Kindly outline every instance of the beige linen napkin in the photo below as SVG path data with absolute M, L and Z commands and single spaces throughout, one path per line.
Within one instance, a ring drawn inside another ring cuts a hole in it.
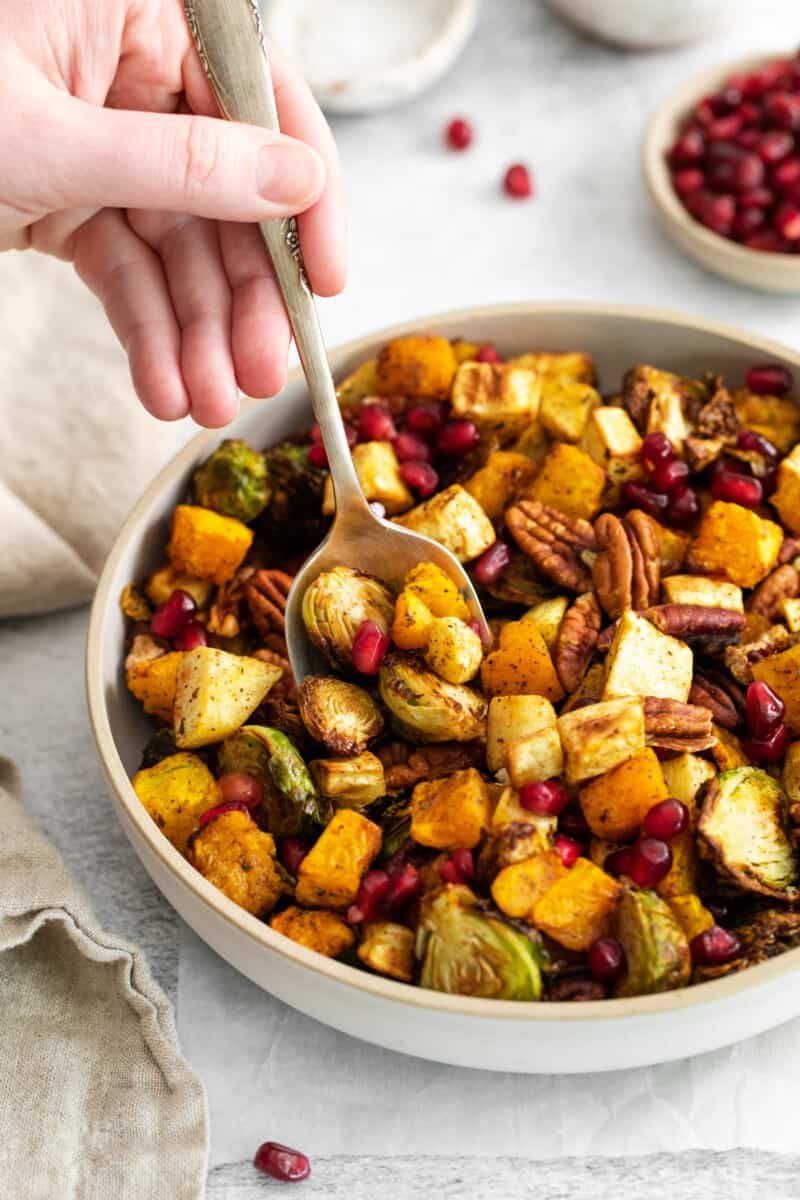
M 207 1121 L 204 1088 L 179 1054 L 171 1008 L 136 950 L 121 939 L 98 930 L 85 899 L 59 857 L 18 805 L 19 779 L 11 763 L 0 756 L 0 1129 L 0 1195 L 5 1200 L 199 1200 L 205 1190 Z
M 138 405 L 129 380 L 126 359 L 98 303 L 68 265 L 30 251 L 0 254 L 0 547 L 0 617 L 68 607 L 88 599 L 117 529 L 148 481 L 195 428 L 188 420 L 170 425 L 155 421 Z

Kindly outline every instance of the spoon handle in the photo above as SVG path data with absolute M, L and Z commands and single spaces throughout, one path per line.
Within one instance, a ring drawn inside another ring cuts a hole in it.
M 348 509 L 363 509 L 367 507 L 347 441 L 316 308 L 304 269 L 296 220 L 292 217 L 264 221 L 259 224 L 290 322 L 327 456 L 335 493 L 337 515 Z M 185 13 L 200 57 L 223 115 L 228 119 L 258 125 L 279 133 L 279 120 L 258 0 L 184 0 Z

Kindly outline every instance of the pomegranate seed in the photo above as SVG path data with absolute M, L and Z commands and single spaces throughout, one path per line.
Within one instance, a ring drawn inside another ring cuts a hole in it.
M 309 1177 L 311 1169 L 308 1157 L 300 1152 L 275 1142 L 264 1142 L 257 1150 L 253 1162 L 257 1169 L 283 1182 L 299 1182 Z
M 437 864 L 437 872 L 444 883 L 451 884 L 463 884 L 465 881 L 457 867 L 451 858 L 445 858 Z
M 684 485 L 689 476 L 689 469 L 687 464 L 678 458 L 669 462 L 658 464 L 651 474 L 651 485 L 655 491 L 671 494 L 676 487 Z
M 408 432 L 401 432 L 393 439 L 392 444 L 398 461 L 408 461 L 429 462 L 431 457 L 431 450 L 427 443 L 412 433 Z
M 645 836 L 668 841 L 684 832 L 689 826 L 689 811 L 685 804 L 674 798 L 668 798 L 659 802 L 648 810 L 642 828 Z
M 757 149 L 760 143 L 762 135 L 760 130 L 756 128 L 743 128 L 737 135 L 735 140 L 738 147 L 749 150 L 753 150 Z
M 770 175 L 771 182 L 781 191 L 795 186 L 800 180 L 800 156 L 793 155 L 783 160 L 772 168 Z
M 701 223 L 712 231 L 722 236 L 728 236 L 731 232 L 733 220 L 736 212 L 736 205 L 734 196 L 729 194 L 716 194 L 702 190 L 692 194 L 690 199 L 694 202 L 691 211 Z
M 701 170 L 689 167 L 678 171 L 674 174 L 672 182 L 677 193 L 684 198 L 690 194 L 703 186 L 705 178 Z
M 459 458 L 466 454 L 477 446 L 480 441 L 480 435 L 476 426 L 472 421 L 465 419 L 458 419 L 447 422 L 438 434 L 436 445 L 439 453 L 448 458 Z
M 768 738 L 783 721 L 785 714 L 785 704 L 767 683 L 760 681 L 753 681 L 748 686 L 746 696 L 746 719 L 751 734 L 758 739 Z
M 182 589 L 175 589 L 165 603 L 155 610 L 150 622 L 150 629 L 158 637 L 171 638 L 182 632 L 193 616 L 196 610 L 196 604 L 192 596 Z
M 218 816 L 226 812 L 237 811 L 250 815 L 250 811 L 247 805 L 242 802 L 225 802 L 210 808 L 200 815 L 198 822 L 199 827 L 202 827 Z
M 300 864 L 306 856 L 308 849 L 298 837 L 288 837 L 283 839 L 280 845 L 281 860 L 286 868 L 292 875 L 296 875 Z
M 560 813 L 558 821 L 558 830 L 579 841 L 587 840 L 591 833 L 583 811 L 578 804 L 572 804 Z
M 640 460 L 648 473 L 653 471 L 657 466 L 671 461 L 674 457 L 674 449 L 668 437 L 662 432 L 648 433 L 643 440 L 640 452 Z
M 663 515 L 669 502 L 666 495 L 656 492 L 644 485 L 627 481 L 623 486 L 622 491 L 624 505 L 630 508 L 640 508 L 651 516 L 656 517 Z
M 707 135 L 709 139 L 717 139 L 721 140 L 732 139 L 739 133 L 742 128 L 743 122 L 740 114 L 735 112 L 714 119 L 707 126 Z
M 767 218 L 765 210 L 757 207 L 748 207 L 737 211 L 732 228 L 732 234 L 736 239 L 744 240 L 764 228 L 766 224 Z
M 732 960 L 739 955 L 741 947 L 738 937 L 733 933 L 715 924 L 693 938 L 690 943 L 690 947 L 693 963 L 700 965 L 717 966 Z
M 734 80 L 729 80 L 725 87 L 718 94 L 718 101 L 729 109 L 738 109 L 742 102 L 743 96 L 740 85 Z
M 675 489 L 670 498 L 666 515 L 667 521 L 671 524 L 681 527 L 689 525 L 695 521 L 700 511 L 699 499 L 693 489 L 687 486 L 683 486 Z
M 255 808 L 263 802 L 263 786 L 260 780 L 251 774 L 236 772 L 228 772 L 219 777 L 218 782 L 224 802 L 242 803 L 249 809 Z
M 686 166 L 701 162 L 705 154 L 705 140 L 702 131 L 693 127 L 683 132 L 676 140 L 668 153 L 668 160 L 672 166 Z
M 540 815 L 556 816 L 563 812 L 571 802 L 570 794 L 564 785 L 556 781 L 539 781 L 524 785 L 519 792 L 519 802 L 521 806 L 530 811 Z
M 400 474 L 403 481 L 419 495 L 423 498 L 429 497 L 435 493 L 439 484 L 439 477 L 436 471 L 428 462 L 420 461 L 407 461 L 400 464 Z
M 739 209 L 756 208 L 766 209 L 772 206 L 775 200 L 774 193 L 765 187 L 758 188 L 743 192 L 738 195 L 737 200 Z
M 381 663 L 390 646 L 390 640 L 388 636 L 374 621 L 367 619 L 361 623 L 354 638 L 352 648 L 352 658 L 355 669 L 360 673 L 366 675 L 377 675 Z
M 773 218 L 774 226 L 780 235 L 790 241 L 797 241 L 800 237 L 800 208 L 793 204 L 785 203 L 778 208 Z
M 777 396 L 784 396 L 793 386 L 793 376 L 783 365 L 775 363 L 754 365 L 745 371 L 745 382 L 748 389 L 753 393 Z
M 416 435 L 429 436 L 439 431 L 445 422 L 444 406 L 432 403 L 416 405 L 409 409 L 405 417 L 405 423 L 408 430 Z
M 327 467 L 328 463 L 327 454 L 324 447 L 321 443 L 315 443 L 310 446 L 308 453 L 308 459 L 310 464 L 314 467 L 319 469 Z
M 466 119 L 460 118 L 455 118 L 448 123 L 445 132 L 445 137 L 448 145 L 453 149 L 459 151 L 463 150 L 469 147 L 473 139 L 473 127 Z
M 776 489 L 778 481 L 778 468 L 774 465 L 759 476 L 762 487 L 763 494 L 765 498 L 770 497 Z
M 794 150 L 794 139 L 791 133 L 784 130 L 770 130 L 761 135 L 758 144 L 758 153 L 763 163 L 771 166 L 785 159 Z
M 208 644 L 206 629 L 200 622 L 190 621 L 173 640 L 173 646 L 176 651 L 189 651 Z
M 800 98 L 789 92 L 778 92 L 766 98 L 764 106 L 764 114 L 767 120 L 773 125 L 787 130 L 800 128 Z
M 646 836 L 638 840 L 632 848 L 631 858 L 628 872 L 631 879 L 638 887 L 653 887 L 666 876 L 672 866 L 672 853 L 668 843 L 659 838 Z
M 392 414 L 381 404 L 368 404 L 363 407 L 359 415 L 357 430 L 359 442 L 380 441 L 390 441 L 395 437 L 397 432 Z
M 480 347 L 475 357 L 475 361 L 497 364 L 504 361 L 502 357 L 493 344 L 487 344 Z
M 513 556 L 510 548 L 505 542 L 498 540 L 482 553 L 475 563 L 473 570 L 476 581 L 483 586 L 489 586 L 504 574 L 511 564 Z
M 503 188 L 507 195 L 519 199 L 528 198 L 533 193 L 532 181 L 527 167 L 522 164 L 514 164 L 508 168 L 503 179 Z
M 625 952 L 621 944 L 615 937 L 599 937 L 589 948 L 587 953 L 588 965 L 593 978 L 603 982 L 615 980 L 621 975 L 626 965 L 626 959 Z
M 694 111 L 694 117 L 701 125 L 706 127 L 713 123 L 715 119 L 723 114 L 726 106 L 717 96 L 706 96 L 696 103 Z
M 758 125 L 761 113 L 760 107 L 751 101 L 743 101 L 739 107 L 738 111 L 744 127 Z M 742 132 L 752 132 L 759 133 L 758 129 L 750 129 L 744 128 Z
M 754 761 L 765 763 L 775 763 L 780 761 L 783 757 L 789 742 L 789 736 L 787 727 L 781 723 L 768 737 L 745 739 L 742 744 L 745 754 Z
M 745 245 L 749 248 L 760 252 L 777 253 L 787 253 L 791 249 L 788 245 L 775 231 L 767 229 L 756 233 L 745 239 Z
M 348 908 L 347 919 L 350 924 L 358 924 L 369 920 L 377 913 L 388 893 L 392 882 L 387 872 L 380 870 L 371 870 L 366 873 L 361 882 L 355 903 Z
M 737 437 L 737 445 L 740 449 L 757 453 L 768 459 L 778 459 L 779 453 L 777 447 L 764 436 L 753 430 L 744 428 L 740 431 Z
M 711 491 L 714 499 L 738 504 L 744 507 L 750 508 L 757 507 L 763 500 L 763 488 L 761 483 L 758 479 L 735 472 L 724 470 L 713 475 Z
M 403 908 L 421 892 L 421 881 L 417 869 L 410 863 L 404 866 L 391 880 L 389 888 L 385 898 L 385 907 L 389 913 L 395 913 Z
M 554 840 L 554 848 L 559 855 L 564 866 L 570 869 L 580 856 L 582 848 L 578 842 L 571 838 L 559 833 Z
M 467 848 L 459 848 L 452 852 L 451 859 L 459 871 L 463 879 L 470 880 L 474 878 L 475 874 L 474 860 L 472 850 Z
M 722 161 L 738 161 L 743 155 L 742 149 L 734 143 L 729 141 L 713 141 L 708 143 L 706 153 L 709 164 L 712 165 Z
M 630 870 L 633 854 L 632 847 L 626 847 L 607 856 L 603 865 L 605 870 L 610 872 L 618 876 L 628 875 Z

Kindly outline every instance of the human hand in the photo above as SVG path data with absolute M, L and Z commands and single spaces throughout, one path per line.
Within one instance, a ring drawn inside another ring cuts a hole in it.
M 80 277 L 97 294 L 128 357 L 134 386 L 144 406 L 155 416 L 170 421 L 187 415 L 210 428 L 228 423 L 237 411 L 237 386 L 254 397 L 275 394 L 285 379 L 289 327 L 256 221 L 297 213 L 307 273 L 314 291 L 324 296 L 340 292 L 344 281 L 343 197 L 336 151 L 326 123 L 304 82 L 274 53 L 270 57 L 283 135 L 215 119 L 218 109 L 191 38 L 180 0 L 30 0 L 0 6 L 0 249 L 31 247 L 72 261 Z

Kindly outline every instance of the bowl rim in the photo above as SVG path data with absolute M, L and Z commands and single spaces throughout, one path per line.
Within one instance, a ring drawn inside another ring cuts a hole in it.
M 241 908 L 200 875 L 166 839 L 138 801 L 114 741 L 106 708 L 102 663 L 106 615 L 119 600 L 112 587 L 118 563 L 164 488 L 179 479 L 204 449 L 221 436 L 222 430 L 211 428 L 192 438 L 156 475 L 123 522 L 101 572 L 90 613 L 85 658 L 85 681 L 90 722 L 103 769 L 127 820 L 164 867 L 225 922 L 250 938 L 255 951 L 265 949 L 326 978 L 330 983 L 401 1005 L 445 1014 L 508 1021 L 608 1022 L 660 1014 L 732 1000 L 738 993 L 765 986 L 800 969 L 800 946 L 738 973 L 679 990 L 659 994 L 591 1001 L 579 1004 L 485 999 L 452 995 L 394 981 L 320 955 L 287 938 Z M 488 317 L 579 315 L 625 318 L 645 324 L 670 325 L 726 338 L 767 359 L 776 358 L 792 363 L 800 373 L 800 353 L 775 341 L 728 324 L 674 311 L 632 305 L 560 300 L 476 306 L 436 313 L 378 329 L 336 346 L 330 353 L 350 359 L 373 353 L 376 343 L 409 333 L 427 332 L 439 325 Z M 279 398 L 263 401 L 243 398 L 242 414 Z M 303 379 L 300 367 L 290 371 L 287 386 Z
M 781 51 L 748 55 L 727 64 L 704 69 L 679 85 L 660 103 L 648 121 L 641 144 L 641 167 L 648 195 L 661 216 L 680 229 L 681 233 L 717 256 L 725 255 L 731 263 L 739 263 L 743 269 L 759 264 L 769 271 L 800 280 L 800 256 L 777 252 L 753 250 L 713 232 L 692 217 L 675 193 L 666 161 L 665 151 L 674 139 L 679 121 L 699 98 L 712 91 L 731 74 L 751 71 L 781 56 Z

